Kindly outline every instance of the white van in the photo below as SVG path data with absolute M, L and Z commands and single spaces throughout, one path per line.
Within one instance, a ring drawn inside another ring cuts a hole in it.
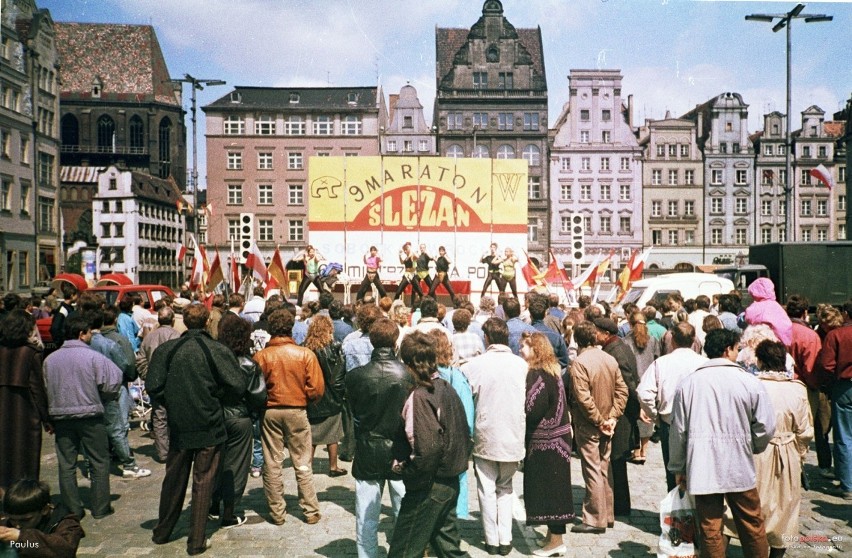
M 713 295 L 728 293 L 734 290 L 734 285 L 731 280 L 708 273 L 672 273 L 635 281 L 626 295 L 621 302 L 622 305 L 628 302 L 632 302 L 643 308 L 650 303 L 664 302 L 668 295 L 678 293 L 686 300 L 702 294 L 712 298 Z

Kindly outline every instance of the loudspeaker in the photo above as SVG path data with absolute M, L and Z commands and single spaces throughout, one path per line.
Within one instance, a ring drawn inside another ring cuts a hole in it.
M 584 243 L 585 225 L 583 216 L 574 214 L 571 218 L 571 251 L 572 261 L 575 263 L 582 263 L 584 259 Z
M 239 226 L 240 254 L 240 263 L 244 264 L 251 249 L 252 243 L 254 240 L 254 213 L 241 213 L 239 219 L 240 219 Z

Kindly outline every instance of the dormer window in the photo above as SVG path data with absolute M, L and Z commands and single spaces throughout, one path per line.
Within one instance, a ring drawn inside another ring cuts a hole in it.
M 357 103 L 358 97 L 357 93 L 348 93 L 348 104 L 350 105 L 354 105 Z
M 102 91 L 103 87 L 103 84 L 100 78 L 96 78 L 92 84 L 92 98 L 101 98 Z
M 289 98 L 289 103 L 292 104 L 298 104 L 300 101 L 300 94 L 298 93 L 290 93 Z
M 236 91 L 232 91 L 230 95 L 230 99 L 231 103 L 241 103 L 241 93 L 240 93 Z

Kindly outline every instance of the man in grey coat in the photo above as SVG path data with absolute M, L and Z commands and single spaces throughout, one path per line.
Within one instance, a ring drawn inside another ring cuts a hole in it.
M 707 333 L 704 350 L 710 359 L 681 381 L 675 393 L 671 417 L 669 470 L 676 474 L 676 482 L 694 496 L 699 527 L 699 538 L 703 556 L 724 558 L 726 549 L 721 530 L 725 503 L 730 507 L 745 556 L 768 556 L 769 549 L 756 482 L 753 456 L 765 450 L 775 431 L 775 414 L 770 400 L 760 381 L 737 364 L 739 335 L 727 329 L 719 329 Z

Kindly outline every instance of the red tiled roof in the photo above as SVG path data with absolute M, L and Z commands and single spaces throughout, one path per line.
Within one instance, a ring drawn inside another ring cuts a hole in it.
M 453 61 L 456 54 L 466 42 L 469 33 L 469 29 L 453 28 L 436 28 L 436 57 L 438 72 L 438 83 L 450 72 L 453 67 Z
M 824 131 L 827 136 L 834 137 L 843 137 L 845 132 L 845 126 L 846 122 L 842 121 L 825 121 L 824 124 Z
M 99 79 L 102 83 L 101 99 L 117 101 L 158 102 L 180 106 L 180 101 L 173 84 L 169 83 L 170 76 L 153 27 L 146 25 L 68 23 L 55 23 L 56 42 L 60 63 L 61 99 L 91 99 L 93 84 Z

